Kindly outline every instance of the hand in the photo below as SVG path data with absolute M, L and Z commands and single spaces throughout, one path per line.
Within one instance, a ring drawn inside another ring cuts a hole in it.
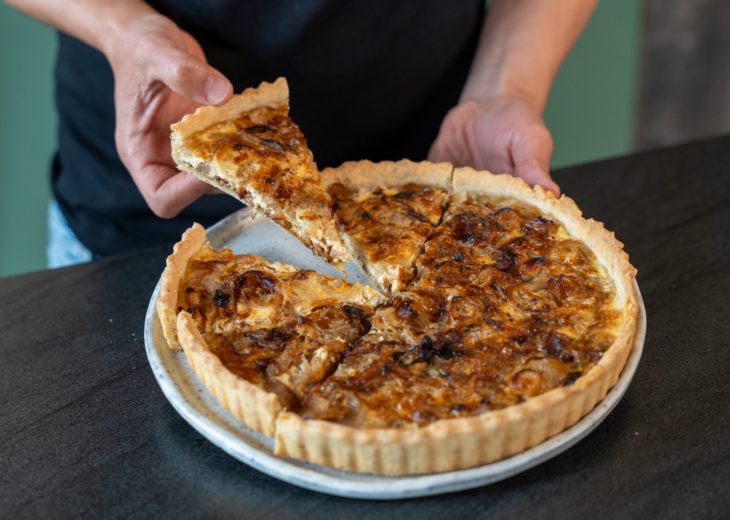
M 119 155 L 151 210 L 160 217 L 171 218 L 203 194 L 218 192 L 214 188 L 176 169 L 171 157 L 169 126 L 202 104 L 218 104 L 229 98 L 232 92 L 232 85 L 223 75 L 208 65 L 201 47 L 191 35 L 181 30 L 169 19 L 157 14 L 151 14 L 136 19 L 129 23 L 127 33 L 108 49 L 107 56 L 114 71 L 116 123 L 115 140 Z
M 549 175 L 549 164 L 553 146 L 551 136 L 538 113 L 525 101 L 517 97 L 496 96 L 483 101 L 465 101 L 453 108 L 447 115 L 442 123 L 439 133 L 429 152 L 429 161 L 449 161 L 458 166 L 468 166 L 497 173 L 508 173 L 519 177 L 532 185 L 537 184 L 559 195 L 560 189 Z

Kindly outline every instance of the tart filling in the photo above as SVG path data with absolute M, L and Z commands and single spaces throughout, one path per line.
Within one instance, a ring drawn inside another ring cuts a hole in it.
M 615 291 L 592 252 L 580 242 L 571 238 L 560 224 L 541 216 L 534 208 L 514 200 L 478 195 L 453 195 L 447 216 L 428 241 L 417 263 L 417 279 L 374 315 L 372 332 L 347 351 L 336 372 L 311 392 L 303 410 L 303 418 L 328 420 L 359 427 L 391 428 L 424 425 L 440 419 L 471 416 L 513 405 L 557 387 L 568 386 L 597 363 L 614 340 L 620 315 L 614 307 Z
M 329 192 L 333 199 L 337 222 L 342 232 L 346 233 L 362 264 L 368 266 L 369 274 L 387 290 L 397 290 L 404 287 L 412 278 L 411 267 L 420 253 L 427 238 L 441 219 L 442 209 L 447 200 L 447 194 L 435 188 L 411 183 L 397 189 L 379 189 L 371 193 L 359 194 L 338 183 L 329 187 Z
M 382 299 L 369 288 L 348 284 L 341 279 L 324 276 L 310 270 L 302 270 L 279 264 L 270 264 L 255 255 L 235 255 L 228 249 L 217 251 L 204 247 L 189 265 L 178 294 L 178 311 L 190 314 L 211 350 L 231 372 L 278 395 L 289 409 L 296 410 L 308 386 L 323 379 L 334 367 L 347 345 L 364 334 L 370 327 L 369 318 L 374 305 Z
M 414 263 L 423 250 L 424 243 L 441 220 L 447 204 L 451 183 L 451 166 L 443 164 L 415 163 L 405 160 L 397 162 L 372 163 L 365 161 L 358 163 L 347 163 L 336 169 L 328 169 L 323 172 L 323 181 L 333 201 L 334 214 L 345 243 L 353 256 L 365 271 L 383 290 L 391 292 L 403 289 L 412 280 Z

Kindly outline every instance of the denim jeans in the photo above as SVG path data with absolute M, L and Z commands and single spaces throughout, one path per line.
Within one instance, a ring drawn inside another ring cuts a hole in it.
M 49 204 L 47 221 L 48 235 L 46 250 L 47 263 L 49 268 L 57 268 L 87 262 L 93 259 L 93 255 L 91 251 L 83 245 L 69 226 L 56 201 L 52 200 Z

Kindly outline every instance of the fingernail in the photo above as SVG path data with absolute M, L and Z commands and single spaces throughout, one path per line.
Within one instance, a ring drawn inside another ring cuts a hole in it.
M 218 104 L 225 100 L 229 90 L 229 85 L 226 80 L 218 76 L 214 76 L 208 79 L 206 86 L 206 98 L 210 104 Z

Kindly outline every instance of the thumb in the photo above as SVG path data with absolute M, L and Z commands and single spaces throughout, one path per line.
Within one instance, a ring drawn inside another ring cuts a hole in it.
M 560 194 L 560 188 L 552 179 L 549 173 L 549 165 L 552 152 L 552 140 L 549 132 L 545 127 L 539 126 L 532 129 L 513 139 L 511 152 L 514 166 L 514 175 L 518 176 L 531 185 L 539 185 L 552 192 L 557 196 Z
M 167 48 L 157 53 L 152 57 L 153 63 L 153 77 L 166 85 L 174 92 L 199 104 L 220 104 L 229 98 L 233 89 L 229 80 L 218 71 L 196 56 L 175 48 Z

